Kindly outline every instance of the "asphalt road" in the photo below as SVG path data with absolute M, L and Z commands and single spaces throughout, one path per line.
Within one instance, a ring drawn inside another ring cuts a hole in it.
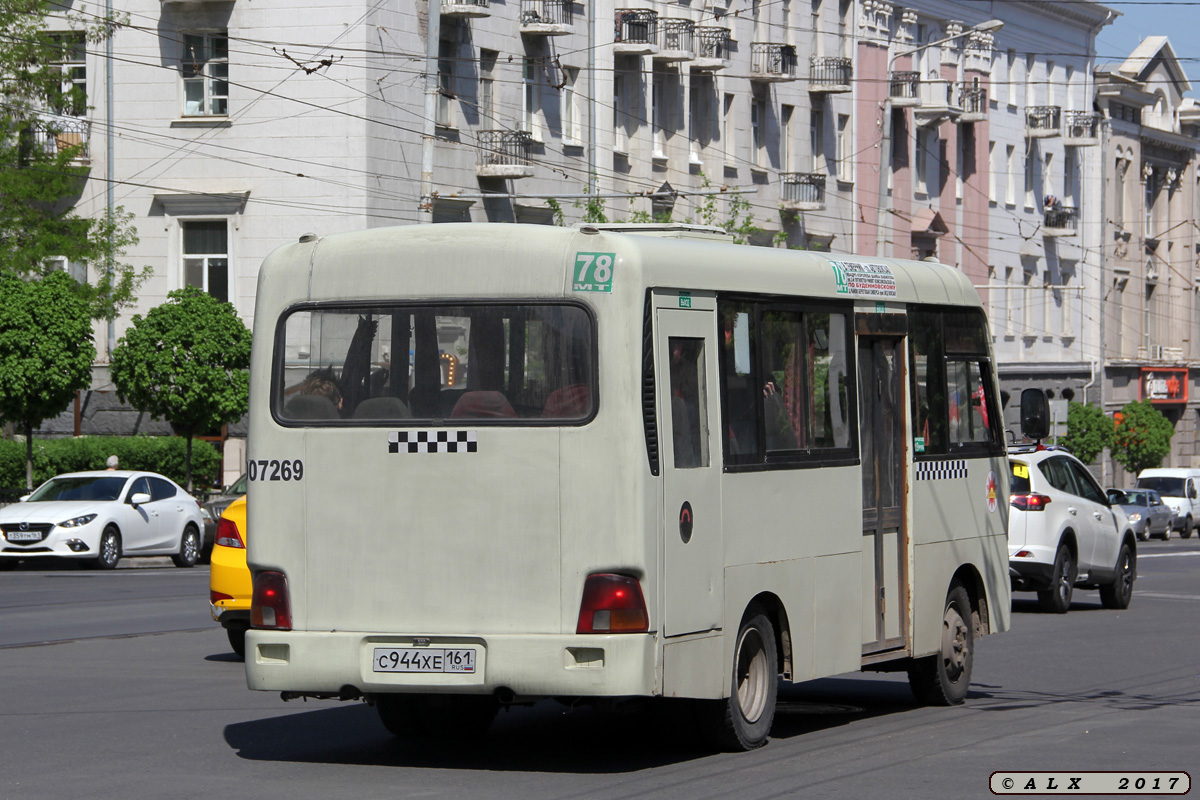
M 222 631 L 207 619 L 207 569 L 144 568 L 102 573 L 64 570 L 0 572 L 0 798 L 409 798 L 722 798 L 825 797 L 868 798 L 990 797 L 988 775 L 997 770 L 1185 770 L 1200 776 L 1200 541 L 1143 542 L 1133 605 L 1122 613 L 1103 609 L 1095 592 L 1078 593 L 1069 615 L 1041 615 L 1030 596 L 1016 595 L 1013 632 L 978 642 L 974 684 L 966 706 L 952 709 L 917 707 L 900 676 L 865 673 L 783 687 L 771 743 L 746 754 L 713 754 L 682 744 L 686 732 L 639 710 L 568 709 L 551 701 L 503 713 L 480 744 L 414 745 L 393 740 L 363 703 L 281 702 L 276 695 L 250 692 Z

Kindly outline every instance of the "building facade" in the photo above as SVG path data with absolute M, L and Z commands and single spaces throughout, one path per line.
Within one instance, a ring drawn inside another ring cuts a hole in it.
M 376 4 L 247 3 L 242 0 L 131 0 L 107 60 L 104 45 L 77 44 L 63 62 L 64 79 L 86 87 L 88 103 L 69 111 L 65 133 L 87 140 L 90 175 L 78 202 L 83 214 L 101 214 L 111 204 L 133 213 L 140 240 L 124 260 L 151 270 L 136 307 L 97 334 L 99 361 L 94 393 L 81 404 L 85 433 L 90 409 L 114 410 L 103 366 L 133 313 L 144 313 L 177 288 L 192 284 L 231 302 L 249 324 L 259 263 L 273 247 L 301 236 L 385 225 L 456 221 L 570 224 L 585 218 L 636 221 L 664 219 L 733 225 L 754 244 L 937 259 L 968 273 L 989 305 L 1004 399 L 1031 385 L 1053 391 L 1058 417 L 1070 398 L 1119 406 L 1146 366 L 1185 369 L 1196 324 L 1194 223 L 1197 186 L 1190 168 L 1196 109 L 1173 54 L 1146 44 L 1122 66 L 1095 70 L 1095 36 L 1117 13 L 1098 3 L 915 1 L 902 6 L 875 0 L 450 0 Z M 1117 167 L 1123 162 L 1123 222 L 1112 222 Z M 1175 417 L 1180 431 L 1195 439 L 1191 404 Z M 70 411 L 45 429 L 60 434 L 79 426 Z M 79 276 L 94 275 L 98 265 L 63 264 Z M 1141 173 L 1147 163 L 1155 193 L 1147 195 Z

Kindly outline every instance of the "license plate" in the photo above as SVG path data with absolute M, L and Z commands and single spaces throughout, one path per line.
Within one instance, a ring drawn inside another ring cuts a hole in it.
M 476 650 L 472 648 L 439 648 L 422 647 L 418 648 L 374 648 L 373 668 L 375 672 L 423 673 L 448 673 L 475 674 Z
M 16 531 L 6 533 L 7 540 L 11 542 L 19 542 L 30 541 L 34 542 L 41 541 L 42 535 L 39 531 L 28 531 L 26 532 Z

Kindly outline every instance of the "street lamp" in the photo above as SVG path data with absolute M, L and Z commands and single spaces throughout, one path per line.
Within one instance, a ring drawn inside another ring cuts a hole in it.
M 898 52 L 889 59 L 885 73 L 885 95 L 883 103 L 883 111 L 878 200 L 878 213 L 876 231 L 876 257 L 885 257 L 886 232 L 889 223 L 886 218 L 890 212 L 890 199 L 887 193 L 887 178 L 892 168 L 891 151 L 893 103 L 891 95 L 891 81 L 892 69 L 896 60 L 902 56 L 910 56 L 932 47 L 938 46 L 977 33 L 994 33 L 1004 26 L 1003 20 L 993 19 L 978 24 L 951 36 L 915 47 L 902 53 Z

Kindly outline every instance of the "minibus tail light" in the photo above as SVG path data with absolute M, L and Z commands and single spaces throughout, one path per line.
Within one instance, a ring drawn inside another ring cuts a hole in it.
M 251 611 L 251 626 L 257 629 L 292 630 L 289 593 L 285 574 L 277 571 L 264 571 L 255 575 L 253 585 L 253 593 Z
M 648 615 L 642 591 L 638 580 L 632 577 L 608 573 L 588 575 L 584 588 L 576 633 L 643 633 L 648 631 Z
M 1016 508 L 1025 511 L 1044 511 L 1047 504 L 1051 503 L 1051 498 L 1045 495 L 1034 493 L 1027 494 L 1015 494 L 1010 496 L 1010 504 Z
M 217 523 L 215 540 L 215 544 L 219 546 L 244 549 L 245 545 L 236 523 L 222 516 Z

